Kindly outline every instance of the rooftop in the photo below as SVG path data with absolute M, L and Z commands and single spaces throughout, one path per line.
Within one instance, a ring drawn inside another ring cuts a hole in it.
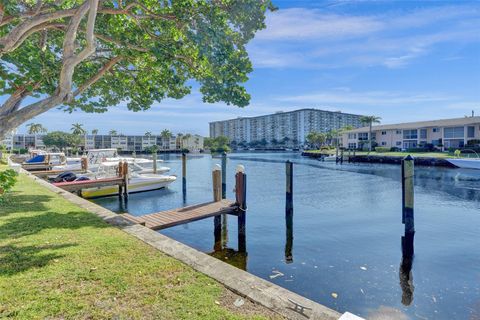
M 475 116 L 473 117 L 468 117 L 445 119 L 435 120 L 403 123 L 395 124 L 377 125 L 372 127 L 372 130 L 376 131 L 381 130 L 410 129 L 422 128 L 435 127 L 441 127 L 462 125 L 466 125 L 480 123 L 480 116 Z M 370 127 L 363 127 L 349 131 L 349 133 L 362 132 L 368 131 Z

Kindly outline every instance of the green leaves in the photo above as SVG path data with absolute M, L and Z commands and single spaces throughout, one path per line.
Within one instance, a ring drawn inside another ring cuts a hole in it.
M 16 183 L 18 174 L 14 170 L 10 169 L 6 169 L 8 170 L 1 171 L 0 174 L 0 203 L 4 200 L 5 194 L 11 190 L 15 184 Z
M 104 112 L 110 107 L 125 101 L 130 110 L 137 111 L 148 109 L 154 103 L 167 98 L 179 99 L 190 93 L 189 81 L 193 80 L 198 83 L 205 102 L 213 103 L 221 101 L 241 107 L 247 106 L 251 98 L 243 86 L 252 70 L 252 66 L 245 48 L 246 43 L 253 38 L 256 31 L 265 27 L 265 11 L 273 8 L 270 1 L 250 0 L 202 0 L 160 1 L 156 0 L 123 1 L 123 6 L 119 8 L 117 0 L 106 0 L 101 2 L 96 21 L 95 31 L 97 35 L 96 53 L 78 65 L 73 78 L 75 89 L 89 84 L 74 100 L 62 107 L 69 112 L 78 109 L 88 112 Z M 50 21 L 48 28 L 34 33 L 13 52 L 2 55 L 0 62 L 0 95 L 8 95 L 24 84 L 30 96 L 52 95 L 57 89 L 62 59 L 62 49 L 66 28 L 70 17 Z M 6 1 L 5 8 L 6 16 L 12 15 L 17 18 L 0 28 L 0 37 L 7 35 L 15 26 L 26 18 L 22 16 L 27 8 L 15 1 Z M 85 0 L 55 1 L 43 1 L 43 9 L 50 13 L 78 7 Z M 85 46 L 85 20 L 79 28 L 78 51 Z M 113 58 L 122 57 L 121 61 L 117 62 L 105 72 L 104 68 Z M 33 8 L 37 1 L 26 3 Z

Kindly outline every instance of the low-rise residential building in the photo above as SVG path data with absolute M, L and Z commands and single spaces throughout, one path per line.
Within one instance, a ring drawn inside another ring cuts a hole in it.
M 130 152 L 142 152 L 151 147 L 157 144 L 159 151 L 179 151 L 183 149 L 187 149 L 192 152 L 203 150 L 203 137 L 196 135 L 186 135 L 189 139 L 184 139 L 185 136 L 180 136 L 163 137 L 159 135 L 151 135 L 147 136 L 137 135 L 86 135 L 80 146 L 86 150 L 95 149 L 115 148 L 121 151 Z M 9 149 L 41 149 L 45 147 L 42 139 L 44 135 L 16 134 L 6 138 L 3 143 Z
M 480 117 L 468 117 L 426 121 L 372 126 L 372 139 L 373 145 L 382 147 L 403 149 L 422 148 L 429 146 L 438 149 L 443 150 L 451 148 L 462 148 L 480 139 Z M 370 139 L 369 134 L 369 127 L 363 127 L 343 133 L 342 142 L 343 147 L 353 149 L 361 149 L 367 147 Z

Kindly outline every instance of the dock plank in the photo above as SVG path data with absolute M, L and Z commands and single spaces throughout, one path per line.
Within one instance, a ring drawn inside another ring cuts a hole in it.
M 142 224 L 151 229 L 155 230 L 159 230 L 199 220 L 224 214 L 236 214 L 237 207 L 234 201 L 228 200 L 222 200 L 217 202 L 211 202 L 170 210 L 139 216 L 133 216 L 129 214 L 122 214 L 122 216 L 134 223 Z

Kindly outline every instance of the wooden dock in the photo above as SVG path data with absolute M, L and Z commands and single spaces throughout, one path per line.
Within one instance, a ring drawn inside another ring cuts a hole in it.
M 178 225 L 211 217 L 218 216 L 225 214 L 237 215 L 238 211 L 238 207 L 234 201 L 223 199 L 224 200 L 199 204 L 176 209 L 170 210 L 139 216 L 133 216 L 129 214 L 122 214 L 122 216 L 132 222 L 143 225 L 154 230 L 159 230 Z
M 122 177 L 114 177 L 112 178 L 108 178 L 89 180 L 66 182 L 52 183 L 56 186 L 64 190 L 71 192 L 81 191 L 83 189 L 94 188 L 98 188 L 108 186 L 114 186 L 116 185 L 124 187 L 125 183 L 125 179 Z
M 49 176 L 58 175 L 66 172 L 79 173 L 86 173 L 87 171 L 83 169 L 75 169 L 71 170 L 54 170 L 38 171 L 34 171 L 30 172 L 31 174 L 36 176 L 40 178 L 44 178 Z

